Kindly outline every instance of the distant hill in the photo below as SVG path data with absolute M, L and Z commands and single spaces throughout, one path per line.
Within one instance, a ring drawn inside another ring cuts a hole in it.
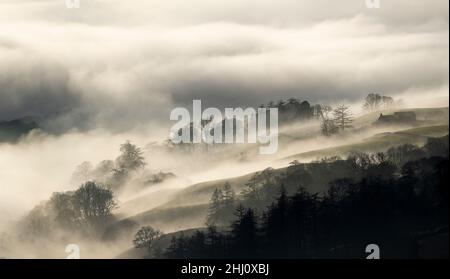
M 21 137 L 26 135 L 33 130 L 39 128 L 39 125 L 35 121 L 30 118 L 21 118 L 23 119 L 18 119 L 7 121 L 0 122 L 0 142 L 15 142 L 21 138 Z
M 171 201 L 162 206 L 142 213 L 121 221 L 118 223 L 123 223 L 123 226 L 119 225 L 117 229 L 126 228 L 126 225 L 132 224 L 134 228 L 134 232 L 142 225 L 150 225 L 170 233 L 162 238 L 164 245 L 158 246 L 162 250 L 162 248 L 167 247 L 168 236 L 174 236 L 186 232 L 192 232 L 192 229 L 204 227 L 209 205 L 206 198 L 206 193 L 211 194 L 214 189 L 222 186 L 225 180 L 219 180 L 210 182 L 197 184 L 183 190 Z M 309 174 L 308 184 L 302 184 L 307 191 L 314 193 L 326 190 L 330 182 L 347 177 L 350 174 L 355 172 L 354 167 L 350 164 L 346 166 L 340 160 L 335 163 L 332 161 L 321 161 L 302 164 L 298 164 L 293 167 L 297 172 L 299 166 L 304 165 Z M 271 169 L 270 171 L 273 176 L 281 174 L 291 175 L 291 182 L 297 187 L 297 183 L 305 179 L 305 172 L 298 176 L 293 175 L 292 168 Z M 441 132 L 439 125 L 438 127 L 431 127 L 407 130 L 409 135 L 433 134 Z M 242 188 L 246 181 L 252 174 L 249 175 L 227 179 L 236 191 Z M 119 256 L 127 258 L 140 258 L 144 255 L 141 250 L 132 249 Z M 182 199 L 189 195 L 194 196 L 201 193 L 205 196 L 198 202 L 204 202 L 193 205 L 183 205 L 183 203 L 190 203 L 190 199 Z M 435 141 L 438 146 L 440 142 L 448 142 L 448 135 L 441 137 L 434 137 L 429 139 Z M 128 239 L 133 238 L 133 230 L 128 234 Z M 282 183 L 288 191 L 287 184 Z M 269 189 L 276 189 L 272 187 L 280 184 L 275 184 Z M 291 189 L 291 193 L 295 193 L 296 190 Z M 442 154 L 442 147 L 438 154 Z M 431 145 L 429 141 L 426 145 Z M 447 145 L 447 153 L 448 155 L 448 143 Z

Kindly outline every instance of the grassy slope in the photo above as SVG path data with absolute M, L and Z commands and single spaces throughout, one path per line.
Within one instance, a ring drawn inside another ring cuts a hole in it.
M 302 159 L 314 159 L 335 156 L 344 156 L 353 151 L 364 152 L 369 152 L 384 151 L 390 148 L 390 147 L 408 143 L 418 145 L 423 145 L 428 137 L 439 137 L 447 135 L 449 130 L 449 125 L 439 125 L 437 126 L 422 127 L 416 128 L 408 129 L 392 133 L 388 133 L 378 134 L 369 138 L 365 139 L 361 142 L 356 144 L 351 144 L 311 151 L 290 156 L 285 159 L 289 160 Z
M 202 183 L 188 187 L 176 195 L 174 199 L 163 205 L 154 209 L 139 214 L 128 218 L 141 224 L 151 224 L 164 230 L 172 230 L 178 228 L 192 228 L 204 225 L 207 212 L 209 199 L 215 188 L 222 187 L 226 180 L 232 185 L 236 192 L 240 192 L 253 173 L 245 176 Z M 359 144 L 341 146 L 334 148 L 310 152 L 298 156 L 313 157 L 340 155 L 350 151 L 362 151 L 383 150 L 390 146 L 399 144 L 424 142 L 427 136 L 442 136 L 448 134 L 448 125 L 436 126 L 410 129 L 399 132 L 383 135 L 378 135 L 370 138 Z M 279 169 L 275 171 L 282 173 L 285 169 Z M 196 203 L 191 202 L 196 197 Z
M 172 200 L 165 204 L 156 208 L 138 214 L 127 219 L 143 224 L 150 224 L 163 230 L 172 231 L 178 229 L 194 228 L 203 226 L 207 212 L 209 199 L 215 188 L 222 187 L 227 180 L 237 193 L 241 191 L 245 184 L 254 173 L 245 176 L 201 183 L 190 186 L 180 191 Z M 392 146 L 406 143 L 419 144 L 424 143 L 427 137 L 436 137 L 443 136 L 448 134 L 448 108 L 438 108 L 436 109 L 414 109 L 417 115 L 418 119 L 422 120 L 423 127 L 412 128 L 390 133 L 379 134 L 368 138 L 356 144 L 339 146 L 290 156 L 292 160 L 300 158 L 313 158 L 337 155 L 344 155 L 351 151 L 382 151 Z M 379 113 L 371 113 L 355 119 L 355 127 L 371 124 L 378 118 Z M 281 173 L 284 169 L 274 170 Z
M 365 139 L 358 143 L 354 144 L 343 145 L 335 147 L 322 149 L 293 155 L 284 158 L 290 160 L 300 159 L 307 160 L 313 160 L 318 158 L 327 157 L 338 155 L 345 155 L 352 151 L 368 152 L 383 151 L 393 146 L 407 143 L 420 145 L 424 143 L 427 137 L 439 137 L 448 134 L 449 116 L 449 107 L 442 108 L 424 108 L 393 110 L 385 110 L 381 112 L 374 112 L 363 115 L 354 119 L 353 126 L 358 129 L 364 129 L 371 126 L 378 118 L 380 113 L 387 114 L 392 114 L 398 111 L 415 111 L 418 121 L 418 127 L 414 127 L 404 128 L 403 130 L 391 133 L 382 133 Z

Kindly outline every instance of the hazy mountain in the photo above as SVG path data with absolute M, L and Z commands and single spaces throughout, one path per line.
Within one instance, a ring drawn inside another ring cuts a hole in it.
M 34 119 L 30 117 L 16 119 L 8 121 L 0 121 L 0 142 L 15 142 L 22 137 L 26 135 L 33 130 L 40 127 Z

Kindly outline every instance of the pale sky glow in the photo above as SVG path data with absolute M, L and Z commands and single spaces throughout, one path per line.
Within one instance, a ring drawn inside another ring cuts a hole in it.
M 368 9 L 364 0 L 81 0 L 81 8 L 68 10 L 64 0 L 0 0 L 0 122 L 31 117 L 40 126 L 14 143 L 0 140 L 0 233 L 56 192 L 73 191 L 80 187 L 70 179 L 77 166 L 87 161 L 96 167 L 102 160 L 115 160 L 120 153 L 119 146 L 128 140 L 143 149 L 147 168 L 126 181 L 127 192 L 117 193 L 119 204 L 130 201 L 123 214 L 140 213 L 167 202 L 172 193 L 197 183 L 242 176 L 271 167 L 280 168 L 289 165 L 288 158 L 302 154 L 358 144 L 378 135 L 397 131 L 371 124 L 379 117 L 379 111 L 369 114 L 362 107 L 363 100 L 370 92 L 393 97 L 397 109 L 449 107 L 449 0 L 381 0 L 379 9 Z M 192 110 L 193 100 L 201 100 L 202 108 L 252 108 L 290 98 L 317 104 L 334 106 L 346 104 L 362 125 L 330 137 L 320 131 L 322 122 L 314 118 L 280 126 L 279 153 L 264 157 L 256 153 L 255 145 L 233 145 L 207 152 L 186 152 L 166 146 L 174 121 L 170 121 L 170 114 L 177 106 Z M 151 190 L 146 175 L 172 172 L 176 177 L 157 186 L 155 195 L 147 195 L 146 190 Z M 109 258 L 130 247 L 128 239 L 124 246 L 104 251 Z M 445 113 L 445 108 L 430 111 L 436 118 Z M 132 201 L 144 197 L 135 208 Z M 314 158 L 304 157 L 305 162 Z

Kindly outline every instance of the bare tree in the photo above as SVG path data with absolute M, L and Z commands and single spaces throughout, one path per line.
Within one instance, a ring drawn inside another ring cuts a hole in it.
M 386 109 L 392 106 L 393 106 L 394 102 L 394 99 L 392 97 L 386 96 L 382 96 L 382 101 L 384 109 Z
M 321 131 L 322 135 L 329 137 L 338 132 L 338 128 L 333 120 L 324 118 L 322 121 L 321 126 Z
M 343 131 L 348 128 L 352 128 L 351 122 L 352 123 L 353 122 L 353 118 L 351 112 L 347 106 L 343 105 L 341 105 L 334 109 L 333 113 L 334 119 L 333 117 L 334 123 L 339 130 Z
M 364 108 L 371 111 L 374 111 L 379 109 L 382 103 L 382 98 L 379 94 L 371 93 L 372 94 L 368 94 L 365 99 Z
M 386 96 L 381 96 L 380 94 L 372 93 L 366 96 L 364 105 L 364 109 L 371 111 L 375 111 L 380 109 L 381 108 L 385 109 L 388 108 L 393 105 L 394 101 L 392 97 Z

